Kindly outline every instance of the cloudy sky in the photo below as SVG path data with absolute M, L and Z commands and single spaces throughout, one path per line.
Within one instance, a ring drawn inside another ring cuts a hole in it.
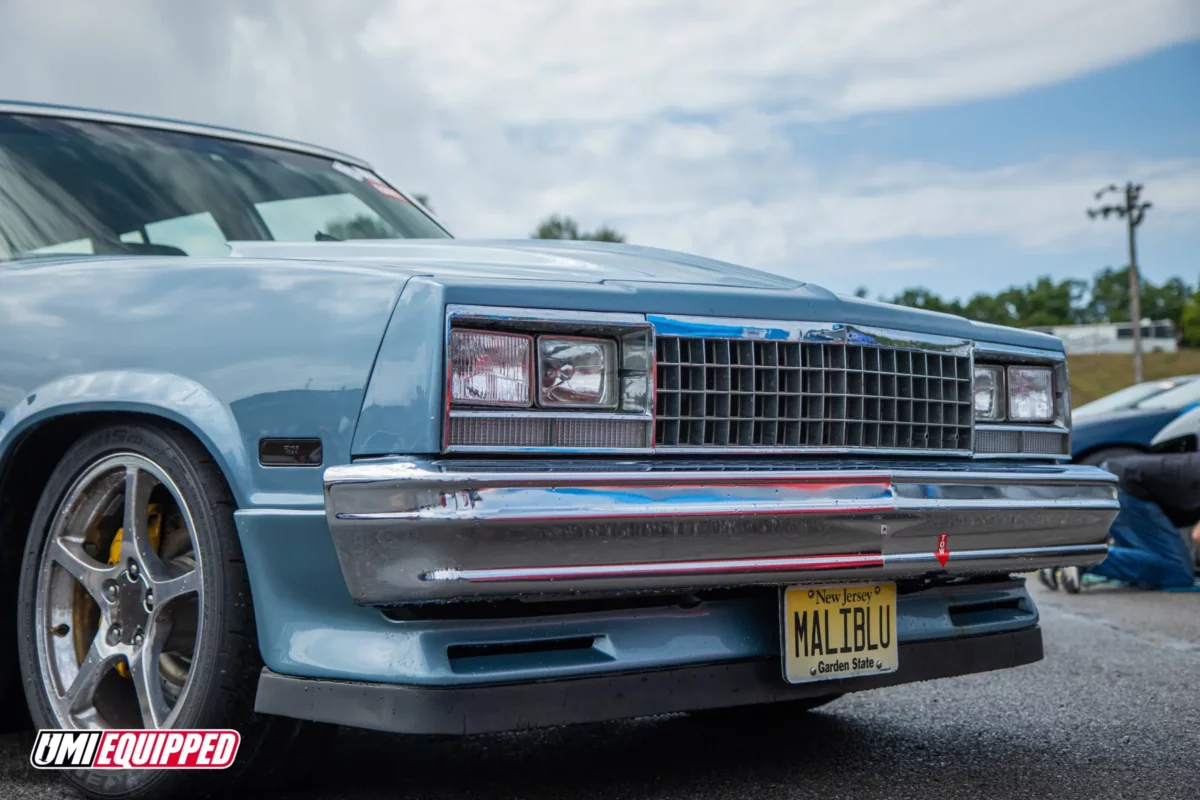
M 1090 222 L 1084 213 L 1094 190 L 1111 182 L 1142 181 L 1153 207 L 1140 231 L 1140 257 L 1148 278 L 1200 277 L 1200 5 L 1196 0 L 738 0 L 208 0 L 192 3 L 146 0 L 0 0 L 0 98 L 54 102 L 179 117 L 316 141 L 363 155 L 407 190 L 429 194 L 441 218 L 460 236 L 527 236 L 541 216 L 557 211 L 575 216 L 584 227 L 611 224 L 637 243 L 685 250 L 800 277 L 843 292 L 866 285 L 874 296 L 922 284 L 956 297 L 1044 275 L 1088 277 L 1101 267 L 1125 263 L 1123 229 L 1118 222 Z

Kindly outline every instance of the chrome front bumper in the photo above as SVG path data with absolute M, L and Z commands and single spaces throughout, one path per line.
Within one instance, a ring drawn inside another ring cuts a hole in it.
M 1095 564 L 1105 558 L 1108 528 L 1118 509 L 1114 476 L 1084 465 L 987 464 L 954 462 L 749 461 L 465 461 L 392 458 L 332 467 L 325 472 L 326 514 L 344 578 L 355 603 L 375 605 L 523 595 L 678 590 L 720 586 L 1015 572 L 1047 566 Z

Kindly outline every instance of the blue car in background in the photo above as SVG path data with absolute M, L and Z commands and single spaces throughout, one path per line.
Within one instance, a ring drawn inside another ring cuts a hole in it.
M 1076 462 L 1098 465 L 1107 459 L 1149 451 L 1153 440 L 1160 430 L 1182 413 L 1200 405 L 1200 381 L 1193 375 L 1168 380 L 1143 383 L 1121 391 L 1076 410 L 1073 416 L 1075 421 L 1072 439 L 1072 457 Z M 1131 404 L 1127 404 L 1134 391 L 1154 390 L 1164 384 L 1173 384 L 1164 391 L 1155 391 Z M 1119 395 L 1125 395 L 1122 402 L 1113 402 Z M 1107 411 L 1105 407 L 1106 400 L 1110 403 Z
M 1151 442 L 1151 446 L 1154 452 L 1192 452 L 1200 450 L 1200 405 L 1181 414 L 1161 429 Z
M 1198 375 L 1185 375 L 1134 384 L 1076 408 L 1072 412 L 1073 419 L 1077 421 L 1135 408 L 1142 402 L 1200 378 Z

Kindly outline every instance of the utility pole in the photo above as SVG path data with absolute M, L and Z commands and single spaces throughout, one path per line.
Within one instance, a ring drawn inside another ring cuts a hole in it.
M 1124 201 L 1122 205 L 1109 205 L 1087 210 L 1088 216 L 1093 219 L 1099 216 L 1106 218 L 1113 214 L 1126 220 L 1128 233 L 1130 314 L 1133 327 L 1134 374 L 1135 384 L 1144 381 L 1142 340 L 1141 329 L 1140 284 L 1136 255 L 1135 229 L 1142 223 L 1146 210 L 1152 207 L 1151 203 L 1138 203 L 1143 185 L 1128 182 L 1124 188 Z M 1114 184 L 1095 192 L 1095 198 L 1098 202 L 1108 193 L 1122 194 L 1122 190 Z

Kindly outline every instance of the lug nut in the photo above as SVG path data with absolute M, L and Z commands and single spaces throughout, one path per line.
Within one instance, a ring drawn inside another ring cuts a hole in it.
M 110 626 L 107 635 L 107 643 L 110 645 L 115 645 L 119 642 L 121 634 L 121 629 L 119 624 L 114 624 Z
M 107 599 L 114 601 L 119 597 L 119 588 L 116 582 L 110 582 L 105 586 L 104 593 Z
M 139 628 L 135 633 L 133 637 L 132 642 L 135 646 L 141 646 L 144 641 L 144 634 Z
M 128 567 L 128 576 L 131 581 L 136 581 L 139 576 L 139 568 L 136 562 L 131 560 Z
M 144 597 L 143 606 L 148 613 L 153 611 L 154 607 L 154 599 L 152 590 L 146 590 Z

